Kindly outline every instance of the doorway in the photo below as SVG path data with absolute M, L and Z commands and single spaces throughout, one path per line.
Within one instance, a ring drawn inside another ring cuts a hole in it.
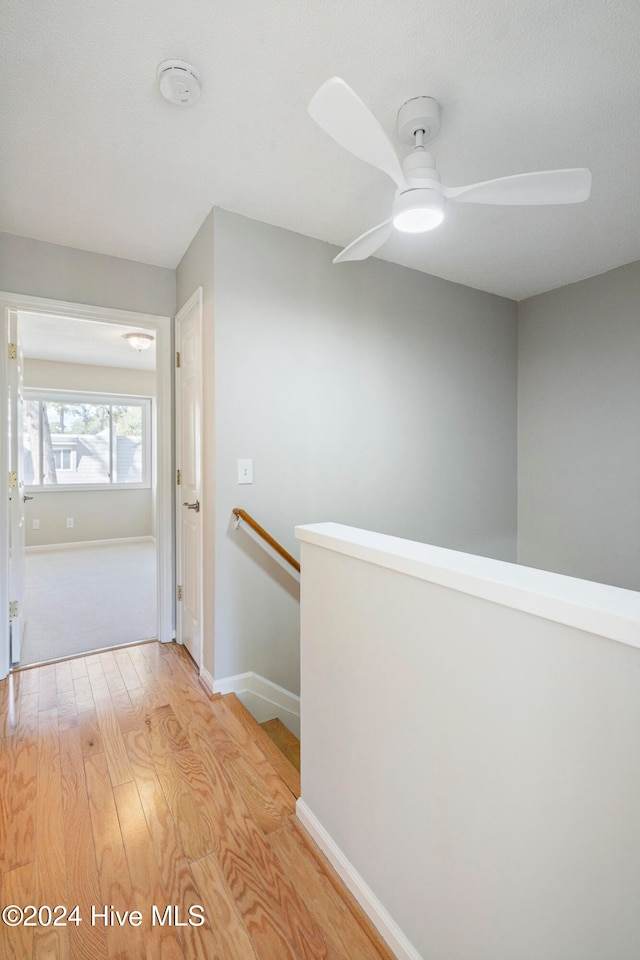
M 16 471 L 25 490 L 23 531 L 26 545 L 24 595 L 15 599 L 10 592 L 12 566 L 19 560 L 14 544 L 7 544 L 0 559 L 1 589 L 23 614 L 21 665 L 144 639 L 170 640 L 173 636 L 173 586 L 171 518 L 171 319 L 4 294 L 0 295 L 8 340 L 24 353 L 24 454 Z M 0 638 L 0 678 L 8 671 L 10 626 L 3 623 Z M 2 384 L 1 404 L 8 404 L 7 383 Z M 8 354 L 4 375 L 8 383 L 12 360 Z M 137 334 L 143 338 L 132 344 L 126 334 Z M 12 449 L 1 451 L 10 462 Z

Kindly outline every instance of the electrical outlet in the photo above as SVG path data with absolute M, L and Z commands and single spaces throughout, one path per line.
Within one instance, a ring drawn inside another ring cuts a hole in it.
M 35 530 L 39 530 L 40 528 L 40 520 L 38 519 L 33 519 L 32 522 L 32 529 Z
M 66 520 L 66 524 L 67 528 L 73 528 L 74 526 L 74 518 L 67 518 Z

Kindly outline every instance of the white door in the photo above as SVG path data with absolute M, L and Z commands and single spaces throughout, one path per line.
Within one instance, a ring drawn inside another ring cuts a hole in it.
M 9 511 L 9 577 L 11 664 L 19 663 L 24 623 L 23 609 L 25 542 L 25 500 L 23 464 L 23 359 L 19 345 L 17 311 L 9 310 L 9 321 L 8 414 Z
M 176 316 L 176 491 L 176 550 L 177 572 L 176 633 L 178 642 L 185 645 L 200 669 L 202 665 L 202 550 L 203 546 L 202 525 L 202 366 L 201 361 L 202 289 L 198 288 Z

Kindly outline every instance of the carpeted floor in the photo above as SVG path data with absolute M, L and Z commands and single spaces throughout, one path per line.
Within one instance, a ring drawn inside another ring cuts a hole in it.
M 115 543 L 111 545 L 78 547 L 73 549 L 27 553 L 24 603 L 25 623 L 20 663 L 24 665 L 52 660 L 94 650 L 157 637 L 156 547 L 153 542 Z

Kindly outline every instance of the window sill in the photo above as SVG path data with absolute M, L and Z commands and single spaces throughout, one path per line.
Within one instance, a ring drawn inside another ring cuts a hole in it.
M 117 492 L 136 490 L 151 490 L 151 483 L 133 483 L 127 484 L 123 483 L 115 484 L 87 484 L 83 485 L 75 484 L 54 484 L 42 486 L 25 485 L 25 492 L 32 495 L 67 492 L 85 492 L 89 491 L 102 492 L 108 491 Z

